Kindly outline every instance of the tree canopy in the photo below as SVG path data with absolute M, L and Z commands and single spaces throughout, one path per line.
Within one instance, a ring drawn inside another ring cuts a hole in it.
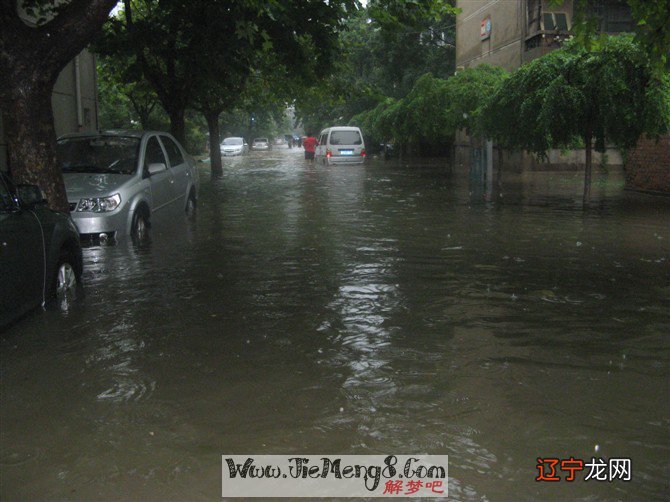
M 258 53 L 271 53 L 280 64 L 302 78 L 310 78 L 329 65 L 336 47 L 336 38 L 347 9 L 354 10 L 354 0 L 293 2 L 274 2 L 218 0 L 194 0 L 186 3 L 176 0 L 125 0 L 123 14 L 110 21 L 105 36 L 97 46 L 103 55 L 132 60 L 154 89 L 172 121 L 172 133 L 180 139 L 184 139 L 181 118 L 197 92 L 211 93 L 208 85 L 202 82 L 222 81 L 222 91 L 239 87 L 244 78 L 254 70 L 253 64 Z
M 507 71 L 486 64 L 473 68 L 465 69 L 446 79 L 440 78 L 428 73 L 420 77 L 407 95 L 400 99 L 387 98 L 374 108 L 353 117 L 349 123 L 359 125 L 374 139 L 383 142 L 392 139 L 401 145 L 413 143 L 428 145 L 443 145 L 450 142 L 454 134 L 460 129 L 464 129 L 471 134 L 481 134 L 480 117 L 481 109 L 507 76 Z
M 367 3 L 367 7 L 349 17 L 340 36 L 340 52 L 331 69 L 332 76 L 317 88 L 306 89 L 297 97 L 296 106 L 298 116 L 313 129 L 334 123 L 345 123 L 358 114 L 372 110 L 389 99 L 398 100 L 407 95 L 421 76 L 428 73 L 440 78 L 445 78 L 453 73 L 455 62 L 455 2 L 440 0 L 417 0 L 409 2 L 394 0 L 375 0 Z
M 586 146 L 586 164 L 584 202 L 588 202 L 590 194 L 591 150 L 604 151 L 606 144 L 610 143 L 623 150 L 634 147 L 642 134 L 659 135 L 670 129 L 670 90 L 667 74 L 659 79 L 655 75 L 647 54 L 630 34 L 606 38 L 593 51 L 586 50 L 579 42 L 568 43 L 564 47 L 521 67 L 502 83 L 483 109 L 481 130 L 510 149 L 527 150 L 544 156 L 549 148 L 569 148 L 581 145 Z

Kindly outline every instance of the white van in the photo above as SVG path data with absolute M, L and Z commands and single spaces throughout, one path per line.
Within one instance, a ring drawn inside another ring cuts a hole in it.
M 319 139 L 319 144 L 316 148 L 315 153 L 315 161 L 323 163 L 324 165 L 337 164 L 360 164 L 364 162 L 366 157 L 366 153 L 364 141 L 361 131 L 358 127 L 341 126 L 325 128 L 320 134 Z

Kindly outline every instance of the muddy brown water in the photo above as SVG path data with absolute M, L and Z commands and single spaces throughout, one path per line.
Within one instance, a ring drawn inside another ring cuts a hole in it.
M 212 183 L 201 163 L 203 187 L 196 218 L 154 228 L 149 243 L 86 248 L 83 296 L 63 309 L 53 306 L 24 318 L 1 335 L 1 499 L 218 499 L 221 492 L 221 454 L 311 454 L 448 453 L 450 498 L 457 500 L 608 499 L 663 499 L 670 491 L 670 199 L 623 192 L 621 174 L 615 169 L 595 177 L 592 210 L 580 211 L 581 173 L 507 173 L 503 203 L 487 203 L 465 174 L 451 174 L 444 162 L 370 162 L 364 167 L 318 167 L 304 161 L 299 150 L 280 149 L 224 160 L 224 178 Z M 632 481 L 585 482 L 583 471 L 575 482 L 536 483 L 538 457 L 590 459 L 632 458 Z

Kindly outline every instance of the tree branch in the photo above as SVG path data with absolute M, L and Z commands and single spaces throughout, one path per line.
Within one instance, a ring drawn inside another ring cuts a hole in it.
M 3 26 L 3 36 L 0 38 L 4 41 L 6 38 L 4 32 L 16 31 L 18 29 L 24 24 L 19 17 L 17 9 L 17 0 L 2 0 L 0 3 L 0 25 Z
M 44 64 L 49 66 L 54 65 L 60 68 L 77 55 L 95 36 L 102 28 L 117 0 L 72 0 L 69 4 L 65 5 L 53 19 L 34 29 L 40 40 L 33 44 Z

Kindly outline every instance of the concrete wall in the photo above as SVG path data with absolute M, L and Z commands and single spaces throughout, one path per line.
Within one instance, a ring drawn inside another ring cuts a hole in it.
M 85 50 L 65 67 L 57 79 L 52 96 L 52 103 L 54 118 L 54 123 L 57 135 L 82 131 L 93 131 L 98 129 L 97 88 L 95 58 L 93 54 Z M 7 170 L 8 154 L 2 117 L 0 112 L 0 169 Z M 77 81 L 77 72 L 80 77 Z M 81 103 L 80 109 L 77 103 Z
M 522 0 L 507 1 L 499 0 L 475 0 L 471 1 L 458 1 L 456 6 L 463 10 L 457 15 L 456 40 L 456 67 L 475 67 L 484 62 L 511 70 L 520 66 L 522 59 L 522 38 L 524 27 L 523 20 L 524 4 Z M 491 21 L 491 27 L 490 38 L 481 41 L 480 32 L 482 22 L 489 17 Z
M 662 193 L 670 195 L 670 136 L 664 136 L 658 141 L 645 138 L 641 139 L 635 149 L 628 152 L 625 168 L 626 188 L 637 190 Z

